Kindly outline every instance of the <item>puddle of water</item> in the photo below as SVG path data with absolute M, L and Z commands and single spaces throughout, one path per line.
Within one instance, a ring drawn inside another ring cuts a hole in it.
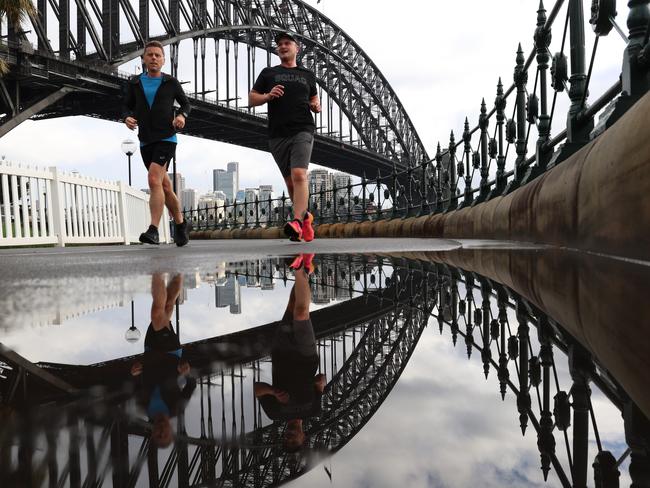
M 0 478 L 2 486 L 195 486 L 267 486 L 290 482 L 291 486 L 570 486 L 572 480 L 593 484 L 594 476 L 616 476 L 624 486 L 648 466 L 647 376 L 634 371 L 649 355 L 645 330 L 626 320 L 632 303 L 636 317 L 649 318 L 649 308 L 625 290 L 600 294 L 599 273 L 607 271 L 612 282 L 634 284 L 647 278 L 637 267 L 619 262 L 615 278 L 603 260 L 538 250 L 475 250 L 398 256 L 308 255 L 217 264 L 211 271 L 155 273 L 88 282 L 84 294 L 67 293 L 64 285 L 40 288 L 36 308 L 20 302 L 5 317 L 0 363 Z M 599 469 L 610 460 L 620 463 L 618 468 Z M 588 308 L 596 309 L 601 320 L 590 320 Z M 613 330 L 610 317 L 622 318 Z

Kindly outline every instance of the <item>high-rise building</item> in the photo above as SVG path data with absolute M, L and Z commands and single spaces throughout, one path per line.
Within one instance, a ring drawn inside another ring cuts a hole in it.
M 235 180 L 235 174 L 222 169 L 214 169 L 213 172 L 213 191 L 222 191 L 226 197 L 229 202 L 233 202 L 235 197 L 236 191 Z
M 309 172 L 309 178 L 308 180 L 310 199 L 309 205 L 310 209 L 317 209 L 317 213 L 322 216 L 327 214 L 327 203 L 330 202 L 330 210 L 333 204 L 332 199 L 332 192 L 334 180 L 332 173 L 323 169 L 314 169 Z
M 181 206 L 182 210 L 187 211 L 196 209 L 198 206 L 199 199 L 197 191 L 193 189 L 185 189 L 180 193 L 181 197 Z
M 256 197 L 259 198 L 258 188 L 246 188 L 245 191 L 245 201 L 248 202 L 255 202 Z
M 271 216 L 274 202 L 271 201 L 273 197 L 273 189 L 272 185 L 259 185 L 259 214 L 261 222 L 268 222 Z
M 241 293 L 240 284 L 236 279 L 234 275 L 228 275 L 224 282 L 220 282 L 215 287 L 215 306 L 218 308 L 228 307 L 231 314 L 241 314 Z
M 245 198 L 245 190 L 240 190 L 238 191 L 237 191 L 235 199 L 238 202 L 244 202 Z
M 239 190 L 239 162 L 229 162 L 227 165 L 227 172 L 231 174 L 233 179 L 233 200 Z

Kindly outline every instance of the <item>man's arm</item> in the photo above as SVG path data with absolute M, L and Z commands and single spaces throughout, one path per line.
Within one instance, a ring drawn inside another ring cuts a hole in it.
M 137 120 L 134 116 L 135 102 L 135 92 L 133 83 L 129 82 L 127 85 L 126 95 L 125 95 L 123 103 L 123 119 L 125 123 L 129 129 L 134 130 L 137 126 Z
M 321 111 L 320 99 L 318 95 L 318 91 L 317 88 L 315 75 L 312 72 L 312 78 L 310 82 L 310 90 L 309 97 L 310 95 L 309 102 L 310 110 L 315 113 L 320 113 Z
M 270 97 L 268 93 L 264 94 L 258 92 L 254 90 L 250 90 L 248 97 L 248 104 L 250 107 L 254 107 L 262 105 L 270 101 Z
M 261 382 L 255 382 L 254 385 L 254 393 L 255 397 L 259 398 L 259 397 L 267 395 L 271 395 L 273 394 L 273 390 L 271 386 L 267 383 Z
M 176 101 L 180 104 L 180 108 L 177 115 L 172 122 L 173 126 L 177 129 L 183 129 L 185 125 L 186 119 L 189 114 L 191 109 L 189 101 L 185 93 L 182 88 L 181 84 L 176 79 L 176 90 L 175 97 Z
M 249 97 L 248 99 L 250 107 L 258 106 L 280 97 L 284 95 L 284 85 L 275 85 L 270 92 L 264 94 L 260 93 L 253 88 L 249 93 Z
M 315 95 L 310 98 L 309 104 L 310 106 L 310 110 L 315 113 L 320 113 L 321 111 L 320 99 L 319 99 L 318 95 Z
M 327 380 L 326 379 L 326 375 L 322 374 L 319 374 L 314 377 L 314 386 L 317 392 L 321 394 L 322 394 L 325 388 Z
M 175 97 L 177 102 L 180 104 L 179 115 L 183 115 L 184 118 L 187 118 L 189 116 L 191 109 L 190 103 L 183 89 L 181 84 L 176 79 L 176 92 Z

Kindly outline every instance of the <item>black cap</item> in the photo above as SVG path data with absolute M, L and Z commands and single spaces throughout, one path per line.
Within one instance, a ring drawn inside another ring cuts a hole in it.
M 281 32 L 277 34 L 276 35 L 274 39 L 276 43 L 276 44 L 282 39 L 288 39 L 296 43 L 297 43 L 297 41 L 295 37 L 289 33 L 287 32 Z

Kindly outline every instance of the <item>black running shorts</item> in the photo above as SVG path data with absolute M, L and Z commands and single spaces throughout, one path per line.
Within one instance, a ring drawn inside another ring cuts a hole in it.
M 291 169 L 296 168 L 300 168 L 307 169 L 311 158 L 312 151 L 314 140 L 314 134 L 305 131 L 289 137 L 279 138 L 273 138 L 269 140 L 269 147 L 275 161 L 281 172 L 283 177 L 287 177 L 291 175 Z
M 151 163 L 157 164 L 167 169 L 168 166 L 171 160 L 175 155 L 176 147 L 177 143 L 166 141 L 157 141 L 159 142 L 150 143 L 140 148 L 142 157 L 145 167 L 149 170 Z

